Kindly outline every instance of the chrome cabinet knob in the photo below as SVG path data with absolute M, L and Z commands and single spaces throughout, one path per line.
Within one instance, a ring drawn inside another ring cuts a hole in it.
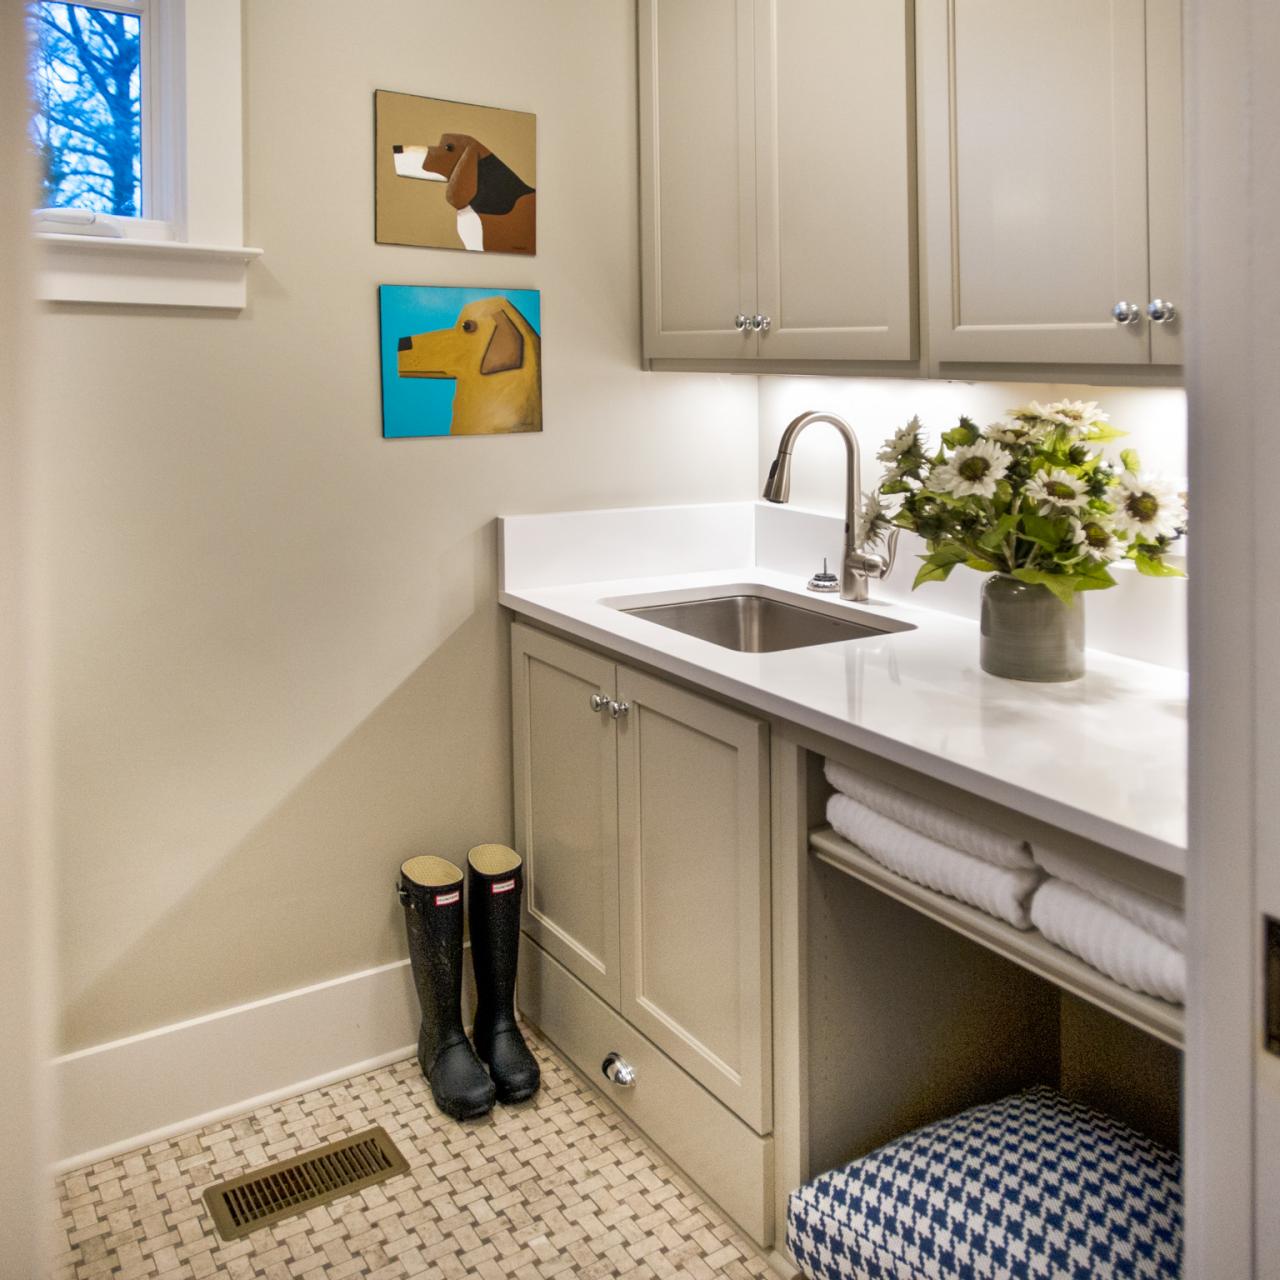
M 609 1081 L 617 1086 L 627 1088 L 634 1087 L 636 1083 L 636 1073 L 634 1068 L 614 1050 L 606 1056 L 602 1065 L 602 1072 Z
M 750 323 L 748 317 L 742 313 L 738 313 L 735 318 L 734 326 L 739 332 L 743 332 L 747 330 Z
M 1152 322 L 1158 324 L 1164 324 L 1172 322 L 1177 317 L 1177 311 L 1173 303 L 1159 298 L 1153 300 L 1148 304 L 1147 313 Z
M 627 715 L 631 708 L 631 704 L 626 701 L 610 701 L 609 706 L 610 716 L 616 720 Z
M 767 332 L 771 326 L 771 317 L 760 314 L 757 314 L 752 317 L 751 324 L 752 329 L 757 332 Z
M 611 701 L 607 696 L 597 693 L 590 696 L 590 704 L 592 712 L 599 712 L 610 708 Z
M 1111 312 L 1113 318 L 1116 323 L 1122 325 L 1130 325 L 1139 323 L 1142 314 L 1141 309 L 1138 305 L 1127 301 L 1121 301 L 1116 303 Z

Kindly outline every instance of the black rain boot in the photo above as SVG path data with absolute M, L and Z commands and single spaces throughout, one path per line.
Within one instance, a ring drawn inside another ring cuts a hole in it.
M 514 1003 L 520 924 L 520 907 L 523 881 L 521 857 L 506 846 L 490 844 L 473 848 L 469 853 L 469 914 L 472 957 L 476 980 L 477 1004 L 473 1033 L 477 1054 L 488 1064 L 500 1103 L 515 1103 L 531 1098 L 540 1085 L 540 1071 L 516 1024 Z
M 404 862 L 397 888 L 399 899 L 404 908 L 411 965 L 422 1013 L 417 1058 L 439 1110 L 458 1120 L 482 1117 L 493 1108 L 495 1089 L 466 1036 L 461 1019 L 463 944 L 462 872 L 453 864 L 439 857 L 421 856 Z

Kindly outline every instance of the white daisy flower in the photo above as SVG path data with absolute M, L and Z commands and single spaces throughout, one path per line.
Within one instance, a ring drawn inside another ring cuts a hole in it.
M 890 527 L 892 514 L 889 508 L 884 502 L 878 491 L 872 490 L 864 496 L 864 503 L 861 515 L 861 540 L 865 543 L 873 543 L 883 537 Z
M 1043 415 L 1062 425 L 1082 429 L 1095 423 L 1105 423 L 1109 421 L 1109 415 L 1100 411 L 1097 402 L 1090 402 L 1063 400 L 1045 407 Z
M 1002 444 L 1020 446 L 1039 442 L 1044 433 L 1043 429 L 1028 421 L 1020 421 L 1013 423 L 993 423 L 986 430 L 987 438 Z
M 1124 546 L 1099 515 L 1090 514 L 1088 518 L 1081 520 L 1073 516 L 1070 521 L 1073 542 L 1084 558 L 1097 563 L 1110 563 L 1120 558 L 1124 551 Z
M 1056 421 L 1053 407 L 1041 405 L 1038 401 L 1033 401 L 1021 407 L 1009 411 L 1009 416 L 1025 423 L 1031 423 L 1044 420 L 1051 421 Z
M 913 417 L 907 425 L 895 432 L 894 436 L 884 444 L 877 454 L 877 459 L 888 464 L 894 464 L 903 456 L 918 448 L 922 427 L 918 417 Z
M 949 492 L 958 497 L 975 496 L 989 498 L 994 495 L 997 483 L 1006 473 L 1013 460 L 1010 454 L 993 441 L 982 439 L 973 444 L 956 448 L 947 463 L 932 472 L 928 487 L 935 491 Z
M 1038 472 L 1024 489 L 1025 495 L 1038 505 L 1038 513 L 1043 516 L 1050 516 L 1081 510 L 1088 502 L 1087 486 L 1084 480 L 1060 468 Z
M 1186 523 L 1187 511 L 1185 503 L 1173 484 L 1166 480 L 1146 473 L 1138 474 L 1125 470 L 1109 495 L 1117 508 L 1112 519 L 1118 531 L 1147 542 L 1154 542 L 1159 538 L 1175 538 Z

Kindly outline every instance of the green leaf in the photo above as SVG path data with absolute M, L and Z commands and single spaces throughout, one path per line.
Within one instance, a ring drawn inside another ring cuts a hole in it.
M 964 548 L 952 543 L 948 542 L 919 557 L 924 562 L 913 583 L 913 589 L 928 581 L 944 581 L 956 565 L 966 562 L 970 555 Z
M 927 582 L 936 581 L 945 581 L 955 565 L 951 564 L 943 566 L 929 564 L 926 558 L 926 563 L 922 565 L 913 582 L 913 590 Z
M 951 430 L 942 434 L 941 439 L 943 444 L 950 448 L 955 448 L 972 444 L 978 439 L 977 430 L 970 421 L 962 417 L 958 426 Z
M 1139 572 L 1147 576 L 1158 577 L 1186 577 L 1185 573 L 1173 566 L 1165 563 L 1162 559 L 1151 555 L 1140 549 L 1132 556 Z
M 1118 429 L 1107 424 L 1098 423 L 1091 425 L 1084 430 L 1081 439 L 1092 442 L 1104 442 L 1126 437 L 1129 433 Z
M 962 562 L 968 567 L 981 572 L 998 572 L 998 566 L 986 560 L 973 556 L 969 556 Z
M 1117 584 L 1104 563 L 1083 561 L 1072 567 L 1071 573 L 1082 581 L 1077 589 L 1082 590 L 1111 587 Z
M 1010 513 L 1001 516 L 991 528 L 978 539 L 979 545 L 985 550 L 998 551 L 1007 538 L 1017 527 L 1018 519 L 1016 515 Z
M 1137 473 L 1141 470 L 1141 466 L 1138 453 L 1134 450 L 1130 449 L 1126 449 L 1121 451 L 1120 455 L 1122 463 L 1127 471 Z
M 1072 576 L 1076 591 L 1098 590 L 1116 586 L 1116 582 L 1103 565 L 1092 566 L 1082 574 Z
M 1022 568 L 1013 570 L 1013 576 L 1017 579 L 1028 583 L 1042 585 L 1049 589 L 1063 604 L 1070 605 L 1073 601 L 1076 588 L 1072 578 L 1062 574 L 1053 574 L 1037 569 Z
M 1030 512 L 1022 514 L 1020 535 L 1033 542 L 1049 550 L 1056 549 L 1066 537 L 1068 526 L 1065 520 L 1046 517 Z

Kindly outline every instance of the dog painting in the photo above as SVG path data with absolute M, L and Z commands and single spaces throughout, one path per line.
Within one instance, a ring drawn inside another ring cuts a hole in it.
M 540 300 L 538 291 L 384 285 L 379 288 L 383 406 L 383 434 L 386 438 L 493 435 L 542 431 Z
M 382 91 L 375 93 L 375 239 L 379 242 L 476 251 L 536 254 L 536 118 L 531 114 Z

